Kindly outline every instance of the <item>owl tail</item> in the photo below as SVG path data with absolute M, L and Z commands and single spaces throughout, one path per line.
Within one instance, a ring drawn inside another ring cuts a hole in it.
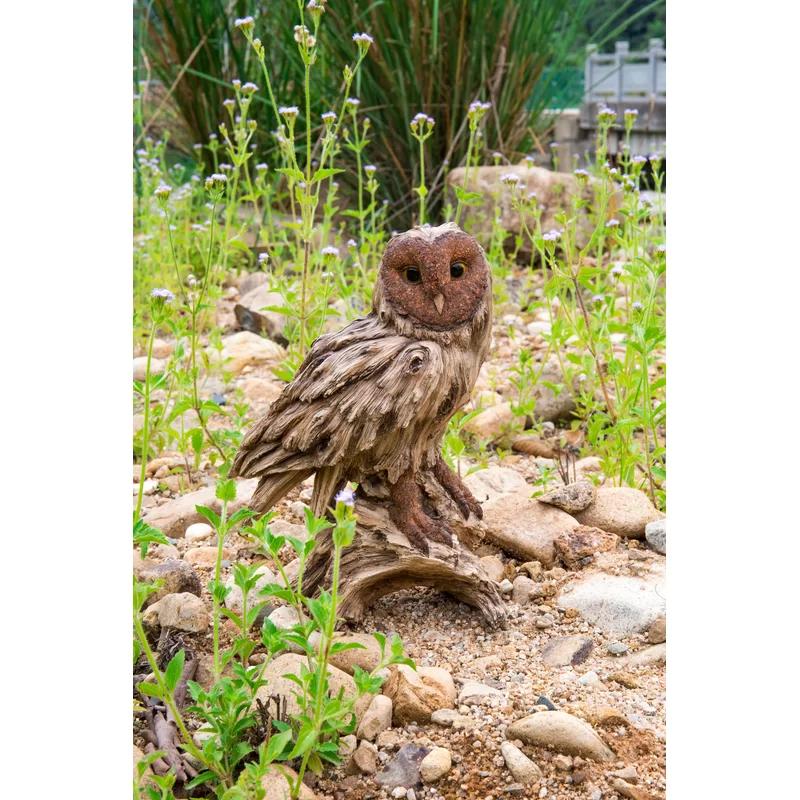
M 314 470 L 287 470 L 266 475 L 261 478 L 249 504 L 251 508 L 261 513 L 267 513 L 285 494 L 312 474 Z
M 320 468 L 316 473 L 311 503 L 311 509 L 315 516 L 320 517 L 324 516 L 329 506 L 333 505 L 333 496 L 344 486 L 345 482 L 341 465 Z

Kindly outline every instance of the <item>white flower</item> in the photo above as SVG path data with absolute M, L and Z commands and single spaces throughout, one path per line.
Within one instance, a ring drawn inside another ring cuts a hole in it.
M 579 178 L 589 178 L 590 176 L 589 172 L 585 169 L 578 169 L 574 170 L 574 175 Z
M 621 222 L 615 218 L 611 218 L 613 219 L 609 219 L 606 223 L 606 227 L 609 228 L 614 228 L 619 226 Z
M 321 249 L 321 254 L 324 256 L 339 257 L 339 252 L 337 248 L 332 246 L 326 246 Z
M 352 40 L 358 44 L 360 48 L 367 48 L 374 43 L 374 39 L 369 34 L 365 33 L 353 33 Z
M 518 186 L 521 182 L 520 176 L 514 173 L 504 173 L 500 179 L 501 183 L 512 186 Z
M 327 111 L 320 116 L 324 123 L 328 124 L 332 123 L 336 120 L 337 114 L 333 111 Z
M 255 169 L 259 172 L 263 172 L 267 171 L 268 167 L 265 163 L 262 162 L 255 165 Z
M 258 91 L 258 87 L 255 83 L 251 82 L 246 82 L 241 88 L 242 93 L 247 95 L 248 94 L 253 94 Z
M 355 493 L 350 487 L 346 487 L 335 495 L 335 501 L 338 505 L 340 502 L 351 507 L 355 504 Z
M 254 26 L 254 18 L 251 16 L 247 16 L 243 18 L 236 18 L 234 22 L 234 26 L 245 32 L 251 31 Z
M 298 115 L 299 111 L 298 106 L 281 106 L 278 110 L 279 114 L 287 118 L 293 119 Z
M 376 172 L 377 168 L 375 165 L 369 164 L 364 166 L 364 172 L 371 176 L 372 175 Z
M 165 201 L 170 195 L 173 189 L 167 184 L 162 182 L 158 186 L 154 191 L 154 194 L 158 200 Z
M 558 229 L 553 229 L 543 234 L 543 238 L 545 241 L 552 242 L 556 241 L 561 237 L 561 233 Z

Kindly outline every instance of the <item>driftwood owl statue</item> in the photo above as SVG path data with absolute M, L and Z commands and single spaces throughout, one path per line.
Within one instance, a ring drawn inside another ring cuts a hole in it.
M 452 531 L 442 519 L 434 518 L 426 509 L 422 472 L 430 473 L 452 499 L 466 520 L 471 512 L 482 518 L 481 506 L 441 456 L 441 441 L 450 417 L 468 400 L 490 345 L 492 297 L 490 268 L 480 244 L 452 222 L 438 227 L 416 228 L 391 238 L 383 255 L 370 314 L 316 340 L 293 380 L 244 438 L 230 474 L 260 479 L 250 506 L 265 512 L 292 488 L 314 473 L 315 477 L 311 505 L 315 514 L 321 517 L 348 480 L 359 483 L 359 492 L 388 497 L 390 518 L 416 548 L 427 554 L 429 540 L 452 544 Z

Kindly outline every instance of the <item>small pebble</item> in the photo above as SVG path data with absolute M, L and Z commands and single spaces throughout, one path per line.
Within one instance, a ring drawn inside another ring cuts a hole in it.
M 623 655 L 628 652 L 628 646 L 622 642 L 618 641 L 612 641 L 607 646 L 607 651 L 611 654 L 617 656 Z

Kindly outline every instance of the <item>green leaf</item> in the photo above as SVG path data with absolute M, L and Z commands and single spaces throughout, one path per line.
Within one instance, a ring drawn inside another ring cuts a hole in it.
M 305 178 L 304 174 L 298 169 L 290 167 L 285 167 L 279 168 L 276 171 L 286 176 L 292 180 L 297 182 L 299 181 L 303 181 Z
M 195 507 L 196 511 L 209 521 L 210 524 L 216 529 L 218 529 L 220 524 L 220 518 L 218 514 L 210 508 L 202 505 L 196 505 Z
M 216 486 L 216 497 L 223 502 L 233 502 L 236 498 L 236 484 L 233 479 L 219 480 Z
M 159 685 L 147 682 L 142 682 L 137 685 L 137 689 L 143 694 L 161 699 L 163 699 L 163 694 Z
M 265 759 L 266 763 L 270 763 L 281 758 L 282 755 L 287 745 L 291 740 L 292 736 L 292 732 L 291 727 L 270 737 L 266 750 Z
M 164 673 L 165 682 L 170 692 L 174 692 L 180 680 L 184 666 L 185 660 L 185 651 L 181 648 L 173 657 L 168 664 Z
M 312 748 L 317 738 L 317 733 L 312 723 L 308 720 L 301 728 L 294 747 L 287 757 L 287 760 L 302 756 Z

